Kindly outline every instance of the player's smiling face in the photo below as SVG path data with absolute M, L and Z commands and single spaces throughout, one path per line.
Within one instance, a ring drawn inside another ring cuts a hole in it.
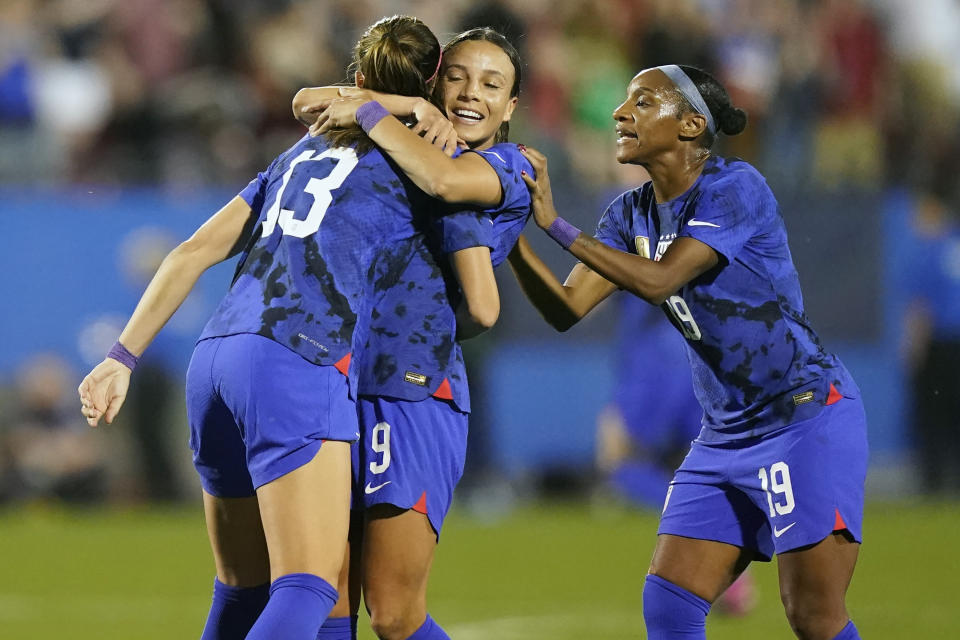
M 617 161 L 623 164 L 644 164 L 660 154 L 676 148 L 680 134 L 681 121 L 677 116 L 678 102 L 672 81 L 659 69 L 648 69 L 637 74 L 627 87 L 627 98 L 612 114 L 616 122 L 617 142 Z
M 444 55 L 440 89 L 444 108 L 458 134 L 472 148 L 484 148 L 492 145 L 496 134 L 503 122 L 509 121 L 518 99 L 510 95 L 514 82 L 515 72 L 509 56 L 497 45 L 483 40 L 464 40 Z

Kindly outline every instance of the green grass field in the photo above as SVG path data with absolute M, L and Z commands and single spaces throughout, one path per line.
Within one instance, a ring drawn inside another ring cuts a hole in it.
M 7 639 L 163 639 L 198 638 L 207 609 L 213 575 L 200 506 L 178 510 L 66 511 L 44 508 L 0 512 L 0 637 Z M 434 567 L 430 597 L 431 611 L 456 640 L 572 639 L 643 638 L 639 591 L 652 548 L 657 516 L 614 507 L 592 508 L 578 504 L 522 508 L 496 523 L 481 523 L 455 511 L 448 521 Z M 960 503 L 904 504 L 874 504 L 868 507 L 865 544 L 847 602 L 864 638 L 872 640 L 956 637 L 960 608 L 956 603 L 960 558 L 957 543 L 960 526 Z M 745 619 L 710 618 L 707 635 L 712 639 L 775 639 L 792 637 L 780 609 L 774 565 L 760 564 L 753 566 L 761 593 L 757 609 Z M 364 627 L 360 638 L 374 638 Z

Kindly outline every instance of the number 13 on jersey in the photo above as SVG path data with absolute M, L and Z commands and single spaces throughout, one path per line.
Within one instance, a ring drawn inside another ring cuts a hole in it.
M 274 230 L 276 226 L 280 227 L 284 235 L 302 238 L 317 232 L 329 206 L 332 201 L 331 191 L 340 187 L 359 162 L 355 152 L 352 148 L 332 148 L 313 156 L 314 150 L 306 150 L 294 159 L 283 176 L 282 184 L 263 222 L 263 237 L 269 236 Z M 335 163 L 329 175 L 323 178 L 310 178 L 303 191 L 313 196 L 312 204 L 304 219 L 295 219 L 293 210 L 281 209 L 281 203 L 291 177 L 298 164 L 310 161 L 319 161 L 324 159 L 333 159 Z

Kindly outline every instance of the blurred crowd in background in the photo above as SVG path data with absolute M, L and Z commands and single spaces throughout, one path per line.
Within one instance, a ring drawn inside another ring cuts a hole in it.
M 952 0 L 410 0 L 5 0 L 0 11 L 0 180 L 33 182 L 158 183 L 173 185 L 240 184 L 266 165 L 300 130 L 290 117 L 290 98 L 300 86 L 344 81 L 355 37 L 369 24 L 385 14 L 405 12 L 424 17 L 441 39 L 471 25 L 492 25 L 505 31 L 521 50 L 525 63 L 522 99 L 514 137 L 562 150 L 589 189 L 618 181 L 609 150 L 612 106 L 622 100 L 626 80 L 639 69 L 666 63 L 690 63 L 715 72 L 750 116 L 752 126 L 727 149 L 760 166 L 772 180 L 790 186 L 853 184 L 873 189 L 890 182 L 925 180 L 937 155 L 959 157 L 956 132 L 960 85 L 960 7 Z
M 920 256 L 943 255 L 952 268 L 930 263 L 915 277 L 944 286 L 904 287 L 916 299 L 900 332 L 906 379 L 937 380 L 958 364 L 957 356 L 931 366 L 928 355 L 960 343 L 960 308 L 938 315 L 945 290 L 960 278 L 960 241 L 955 214 L 960 204 L 960 3 L 955 0 L 174 0 L 4 0 L 0 5 L 0 185 L 45 189 L 76 185 L 149 185 L 179 193 L 216 186 L 235 192 L 304 132 L 291 116 L 290 100 L 298 87 L 346 81 L 352 46 L 365 27 L 385 15 L 404 12 L 422 17 L 441 39 L 474 25 L 500 28 L 517 46 L 524 62 L 520 104 L 511 127 L 511 138 L 541 148 L 550 158 L 552 180 L 567 201 L 589 204 L 582 226 L 589 227 L 610 195 L 642 181 L 637 169 L 620 167 L 614 160 L 612 109 L 623 100 L 626 82 L 640 69 L 667 63 L 691 64 L 713 72 L 729 89 L 735 103 L 748 111 L 751 124 L 743 135 L 722 141 L 722 153 L 740 156 L 758 166 L 782 199 L 854 193 L 870 198 L 897 188 L 908 194 L 914 216 L 908 230 Z M 106 470 L 117 461 L 84 429 L 73 389 L 79 374 L 45 353 L 2 373 L 7 382 L 0 427 L 0 499 L 46 495 L 98 500 L 112 493 Z M 131 451 L 141 451 L 128 466 L 150 477 L 134 495 L 153 498 L 177 498 L 179 481 L 164 489 L 158 479 L 177 476 L 169 467 L 164 431 L 182 431 L 178 402 L 179 369 L 158 367 L 156 387 L 141 403 Z M 916 443 L 926 470 L 951 467 L 957 439 L 946 425 L 917 430 Z M 952 486 L 942 473 L 930 473 L 918 484 L 931 492 Z M 936 397 L 942 405 L 960 395 L 938 389 Z

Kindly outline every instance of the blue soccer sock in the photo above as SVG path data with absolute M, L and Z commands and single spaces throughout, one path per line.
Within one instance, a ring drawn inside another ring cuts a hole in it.
M 329 617 L 325 620 L 318 633 L 317 640 L 357 640 L 357 627 L 358 615 L 346 617 Z
M 851 619 L 848 623 L 833 640 L 861 640 L 858 632 Z
M 711 606 L 709 602 L 670 582 L 652 574 L 647 574 L 643 591 L 643 610 L 648 640 L 705 640 L 705 622 Z
M 425 621 L 413 634 L 409 636 L 407 640 L 451 640 L 448 635 L 428 614 Z
M 226 585 L 215 578 L 213 599 L 201 640 L 243 640 L 255 622 L 268 601 L 269 595 L 269 583 L 250 588 Z
M 338 591 L 327 582 L 318 576 L 305 573 L 294 573 L 282 576 L 274 580 L 270 588 L 270 598 L 265 608 L 247 636 L 246 640 L 274 640 L 281 637 L 287 640 L 315 640 L 319 630 L 338 599 Z

